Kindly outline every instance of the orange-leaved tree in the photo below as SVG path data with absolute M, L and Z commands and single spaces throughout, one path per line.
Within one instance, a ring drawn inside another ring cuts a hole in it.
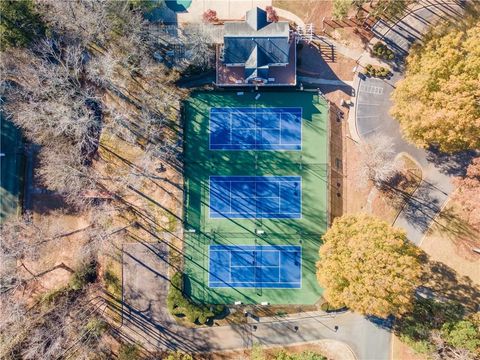
M 323 237 L 324 242 L 320 249 L 320 259 L 317 265 L 317 278 L 320 284 L 324 289 L 324 298 L 334 307 L 340 307 L 344 305 L 353 310 L 361 313 L 383 317 L 402 314 L 410 309 L 416 288 L 419 284 L 422 271 L 421 260 L 421 252 L 416 246 L 409 242 L 404 231 L 390 226 L 387 222 L 365 214 L 345 215 L 335 220 L 332 226 Z
M 430 145 L 438 145 L 441 151 L 452 152 L 467 149 L 480 149 L 480 25 L 478 22 L 469 29 L 461 28 L 448 28 L 439 35 L 434 32 L 423 46 L 414 47 L 407 59 L 406 79 L 399 81 L 392 95 L 393 105 L 390 112 L 399 122 L 406 138 L 418 146 L 426 148 Z

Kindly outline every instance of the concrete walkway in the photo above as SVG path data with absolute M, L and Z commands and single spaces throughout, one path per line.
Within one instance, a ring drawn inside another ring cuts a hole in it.
M 271 0 L 193 0 L 186 12 L 177 13 L 178 23 L 197 23 L 202 22 L 203 13 L 211 8 L 217 12 L 217 17 L 221 20 L 240 20 L 244 18 L 247 11 L 257 6 L 263 9 L 267 6 L 271 6 L 272 2 Z
M 304 29 L 306 25 L 305 25 L 304 21 L 301 18 L 289 11 L 276 7 L 274 8 L 277 14 L 280 18 L 286 19 L 291 22 L 295 23 L 295 24 L 303 27 Z
M 215 10 L 219 19 L 228 21 L 244 19 L 246 12 L 254 7 L 258 7 L 262 9 L 272 5 L 272 0 L 193 0 L 191 6 L 184 12 L 177 13 L 177 19 L 179 23 L 198 23 L 203 21 L 203 13 L 209 9 Z M 279 8 L 275 8 L 278 16 L 301 26 L 305 27 L 305 24 L 301 18 L 289 11 Z
M 313 77 L 305 76 L 297 76 L 297 82 L 299 83 L 317 85 L 328 85 L 344 87 L 352 87 L 353 83 L 352 81 L 345 81 L 339 80 L 325 79 Z
M 392 69 L 393 77 L 389 80 L 385 80 L 365 77 L 360 74 L 354 79 L 354 87 L 356 91 L 355 107 L 349 120 L 349 127 L 353 138 L 363 141 L 369 137 L 382 133 L 394 139 L 394 146 L 397 153 L 405 152 L 412 156 L 422 167 L 423 173 L 423 181 L 396 220 L 394 225 L 405 229 L 410 240 L 416 244 L 420 243 L 435 217 L 439 212 L 453 189 L 451 179 L 454 174 L 451 170 L 452 165 L 435 154 L 415 147 L 403 139 L 398 122 L 389 115 L 391 104 L 390 96 L 394 88 L 394 84 L 403 77 L 401 63 Z M 462 9 L 457 2 L 430 2 L 423 6 L 417 6 L 401 20 L 391 27 L 381 22 L 376 25 L 373 30 L 377 37 L 373 39 L 372 43 L 381 40 L 388 44 L 401 57 L 405 57 L 408 53 L 408 49 L 415 41 L 419 41 L 432 24 L 442 19 L 455 17 L 462 13 Z

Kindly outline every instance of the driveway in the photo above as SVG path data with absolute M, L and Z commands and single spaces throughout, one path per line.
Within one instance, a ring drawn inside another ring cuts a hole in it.
M 421 243 L 425 233 L 454 188 L 451 182 L 452 177 L 459 174 L 461 167 L 456 164 L 459 158 L 447 157 L 415 147 L 403 139 L 398 122 L 389 115 L 391 104 L 390 95 L 395 87 L 395 83 L 402 78 L 402 65 L 400 61 L 393 69 L 393 77 L 388 80 L 369 78 L 359 74 L 353 83 L 357 95 L 355 103 L 355 127 L 359 138 L 364 141 L 369 137 L 384 134 L 392 138 L 397 153 L 405 152 L 412 156 L 423 169 L 423 181 L 396 220 L 394 225 L 405 229 L 409 239 L 417 245 Z M 458 3 L 450 1 L 422 4 L 390 28 L 385 23 L 379 22 L 373 30 L 377 38 L 382 40 L 395 50 L 401 60 L 407 55 L 409 47 L 425 33 L 431 25 L 440 20 L 461 15 L 462 9 Z
M 261 318 L 257 321 L 249 318 L 250 324 L 225 326 L 215 326 L 204 328 L 186 328 L 178 325 L 166 310 L 166 297 L 169 285 L 168 272 L 168 252 L 166 243 L 133 243 L 124 245 L 123 254 L 123 324 L 119 331 L 122 336 L 132 342 L 139 342 L 150 352 L 167 349 L 179 349 L 189 352 L 200 352 L 221 351 L 248 348 L 257 342 L 265 346 L 294 344 L 325 339 L 332 339 L 344 342 L 353 350 L 358 360 L 389 359 L 390 349 L 390 332 L 369 319 L 355 313 L 347 312 L 340 314 L 327 314 L 323 312 L 302 313 L 283 318 Z

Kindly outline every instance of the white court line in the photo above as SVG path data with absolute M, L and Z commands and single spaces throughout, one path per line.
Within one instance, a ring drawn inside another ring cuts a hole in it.
M 357 106 L 379 106 L 383 104 L 380 103 L 369 103 L 357 102 Z
M 232 191 L 231 186 L 232 188 L 232 182 L 229 182 L 229 204 L 230 212 L 232 212 Z
M 213 147 L 222 146 L 249 145 L 247 146 L 255 145 L 266 146 L 270 145 L 273 146 L 277 145 L 288 146 L 300 146 L 300 149 L 260 149 L 260 150 L 283 151 L 301 151 L 303 148 L 303 107 L 272 107 L 268 108 L 246 107 L 238 107 L 230 108 L 210 108 L 209 115 L 209 127 L 210 131 L 209 136 L 209 150 L 213 151 L 218 150 L 243 151 L 252 149 L 216 149 Z M 214 112 L 223 114 L 228 113 L 230 117 L 230 143 L 226 144 L 212 143 L 211 119 L 212 110 L 218 110 Z M 281 131 L 282 115 L 287 113 L 295 116 L 299 116 L 300 122 L 300 144 L 296 143 L 283 143 L 281 137 Z M 251 129 L 255 131 L 255 143 L 249 143 L 233 144 L 233 129 Z M 250 114 L 254 114 L 255 116 L 254 120 L 255 128 L 233 128 L 233 113 L 249 115 Z M 259 128 L 260 130 L 264 129 L 279 130 L 279 142 L 274 144 L 268 143 L 257 143 L 257 133 Z M 257 127 L 257 113 L 272 115 L 273 117 L 280 118 L 280 128 L 269 128 Z M 258 111 L 258 109 L 294 109 L 298 111 L 264 112 Z M 254 109 L 254 112 L 247 112 L 235 111 L 235 109 Z M 217 111 L 219 110 L 227 110 L 225 111 Z
M 230 210 L 229 212 L 213 210 L 218 216 L 216 217 L 212 217 L 211 200 L 211 190 L 209 190 L 209 194 L 210 198 L 209 203 L 209 219 L 222 219 L 230 215 L 241 215 L 241 218 L 252 218 L 254 214 L 256 219 L 282 219 L 285 217 L 278 217 L 280 215 L 299 215 L 299 217 L 295 216 L 294 219 L 303 219 L 303 214 L 302 210 L 303 206 L 302 191 L 302 176 L 290 176 L 300 180 L 293 180 L 281 179 L 273 181 L 269 181 L 266 183 L 277 183 L 279 188 L 277 197 L 269 197 L 257 196 L 256 192 L 257 183 L 261 183 L 263 181 L 236 180 L 216 180 L 217 183 L 229 183 L 229 202 Z M 260 200 L 265 199 L 278 199 L 278 212 L 257 212 L 257 206 L 255 206 L 255 214 L 249 211 L 232 211 L 232 199 L 245 199 L 245 197 L 236 196 L 232 196 L 232 182 L 241 183 L 255 183 L 255 194 L 253 197 L 255 203 Z M 281 183 L 291 183 L 300 182 L 299 192 L 300 191 L 299 199 L 300 197 L 300 210 L 297 212 L 290 212 L 280 211 L 281 205 L 280 189 Z M 280 177 L 282 176 L 237 176 L 243 178 L 251 178 Z M 212 176 L 209 176 L 209 183 L 211 186 L 211 180 Z M 235 176 L 225 176 L 230 178 Z M 217 175 L 212 177 L 219 177 Z M 277 217 L 272 217 L 276 215 Z
M 277 247 L 295 247 L 295 250 L 278 250 L 274 249 L 270 250 L 254 250 L 252 249 L 248 251 L 263 252 L 271 252 L 276 251 L 279 255 L 279 266 L 271 266 L 271 268 L 278 268 L 278 282 L 266 281 L 257 282 L 255 281 L 231 281 L 231 267 L 255 268 L 257 267 L 262 268 L 268 266 L 230 266 L 229 273 L 230 280 L 226 285 L 224 281 L 209 281 L 209 288 L 213 285 L 219 285 L 213 287 L 217 288 L 242 287 L 256 287 L 263 284 L 262 288 L 279 289 L 286 289 L 282 287 L 271 286 L 268 284 L 275 285 L 293 285 L 292 289 L 301 289 L 303 286 L 303 247 L 296 245 L 274 245 Z M 280 281 L 280 269 L 282 268 L 281 261 L 281 253 L 287 254 L 291 252 L 300 253 L 299 257 L 300 261 L 299 267 L 300 277 L 299 281 Z M 220 249 L 212 251 L 209 245 L 209 250 L 210 254 L 215 251 L 220 252 L 229 252 L 231 260 L 232 253 L 236 251 L 234 250 Z M 253 246 L 251 245 L 234 245 L 239 247 L 246 246 Z M 248 250 L 237 250 L 239 253 Z
M 233 141 L 233 130 L 232 132 L 233 126 L 233 115 L 232 117 L 233 113 L 231 112 L 229 113 L 230 119 L 229 117 L 230 122 L 229 120 L 230 130 L 230 145 Z
M 373 118 L 379 118 L 379 116 L 377 115 L 367 115 L 363 116 L 358 116 L 356 117 L 362 119 Z
M 382 87 L 370 85 L 366 85 L 362 84 L 361 86 L 360 84 L 360 90 L 366 93 L 374 94 L 375 95 L 379 95 L 383 94 L 384 89 Z
M 271 266 L 263 265 L 255 265 L 257 266 L 249 265 L 231 265 L 231 268 L 277 268 L 280 266 L 276 265 L 278 266 L 269 265 Z

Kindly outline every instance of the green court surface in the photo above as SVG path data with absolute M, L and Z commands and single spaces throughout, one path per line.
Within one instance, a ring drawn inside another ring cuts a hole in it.
M 24 157 L 21 151 L 22 142 L 20 130 L 15 127 L 13 123 L 5 119 L 0 112 L 1 131 L 0 146 L 0 165 L 1 169 L 0 178 L 0 224 L 9 216 L 16 214 L 20 209 L 20 197 L 23 184 L 23 175 Z
M 291 91 L 287 92 L 262 92 L 259 99 L 255 100 L 256 93 L 247 92 L 240 96 L 233 92 L 195 92 L 184 105 L 185 134 L 184 150 L 185 158 L 185 270 L 186 278 L 185 289 L 194 300 L 205 303 L 220 303 L 231 304 L 238 300 L 244 303 L 299 304 L 314 304 L 323 292 L 317 282 L 315 265 L 318 260 L 318 254 L 321 238 L 327 227 L 328 197 L 328 104 L 314 92 Z M 211 107 L 302 107 L 302 151 L 297 151 L 215 151 L 209 150 L 209 115 Z M 212 288 L 208 287 L 209 271 L 208 246 L 214 244 L 263 245 L 296 245 L 302 247 L 302 287 L 298 289 L 244 288 Z M 209 219 L 209 177 L 214 175 L 233 176 L 302 176 L 302 219 Z

